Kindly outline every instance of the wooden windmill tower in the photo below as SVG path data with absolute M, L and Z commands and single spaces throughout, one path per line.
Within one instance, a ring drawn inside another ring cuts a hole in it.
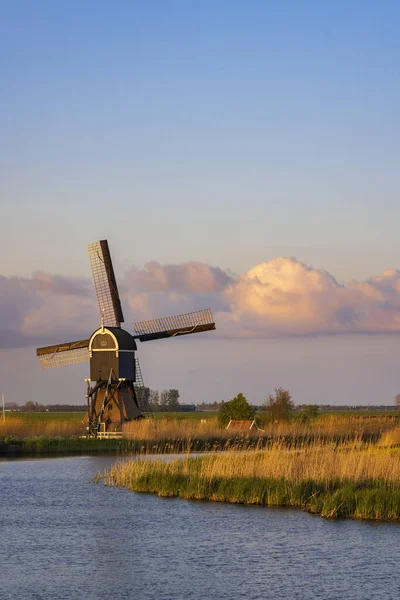
M 107 241 L 103 240 L 89 245 L 89 255 L 101 317 L 101 326 L 87 339 L 40 348 L 36 351 L 43 368 L 51 368 L 84 362 L 90 360 L 90 375 L 87 392 L 88 410 L 88 430 L 90 436 L 97 436 L 100 431 L 121 431 L 124 422 L 148 416 L 151 411 L 144 394 L 140 393 L 144 387 L 140 366 L 135 354 L 137 350 L 136 340 L 142 342 L 212 330 L 216 328 L 210 308 L 190 313 L 134 323 L 133 335 L 120 327 L 124 319 L 110 253 Z

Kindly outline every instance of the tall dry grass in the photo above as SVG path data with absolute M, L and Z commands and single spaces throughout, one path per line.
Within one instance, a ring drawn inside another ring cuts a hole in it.
M 154 419 L 142 419 L 142 420 L 125 423 L 123 427 L 124 437 L 131 439 L 144 440 L 169 440 L 188 439 L 201 437 L 206 438 L 225 437 L 229 437 L 231 433 L 218 425 L 217 419 L 207 419 L 203 421 L 195 419 L 162 419 L 158 420 Z
M 46 418 L 41 420 L 36 418 L 34 420 L 22 418 L 18 418 L 6 419 L 5 424 L 0 420 L 0 441 L 12 438 L 20 440 L 28 438 L 41 437 L 66 437 L 82 435 L 85 431 L 85 427 L 81 417 L 67 419 L 64 420 L 60 418 L 52 419 Z
M 261 451 L 238 452 L 234 449 L 223 453 L 214 453 L 193 458 L 189 454 L 186 458 L 169 462 L 142 457 L 136 460 L 117 464 L 100 477 L 108 485 L 122 487 L 135 491 L 156 493 L 161 496 L 178 496 L 184 498 L 239 503 L 258 504 L 268 506 L 293 506 L 328 517 L 348 517 L 364 519 L 400 520 L 400 448 L 379 447 L 355 442 L 339 446 L 316 443 L 297 449 L 288 450 L 281 442 Z
M 168 462 L 148 460 L 144 457 L 134 461 L 115 465 L 109 475 L 119 481 L 143 476 L 155 468 L 165 474 L 171 475 L 178 474 L 189 478 L 194 474 L 199 478 L 209 480 L 217 478 L 231 479 L 236 478 L 284 478 L 296 482 L 308 479 L 329 481 L 335 479 L 358 481 L 377 480 L 400 483 L 400 448 L 379 448 L 373 445 L 366 446 L 357 443 L 340 446 L 314 444 L 301 449 L 289 450 L 280 443 L 276 443 L 272 447 L 258 451 L 237 452 L 234 448 L 223 453 L 213 453 L 196 458 L 188 454 L 186 459 L 180 459 Z
M 318 440 L 340 439 L 346 441 L 374 436 L 383 440 L 383 445 L 400 444 L 400 430 L 398 417 L 370 417 L 366 419 L 355 416 L 324 415 L 308 422 L 294 421 L 260 425 L 261 430 L 241 431 L 227 430 L 219 425 L 216 418 L 202 419 L 169 419 L 132 421 L 123 426 L 124 438 L 154 444 L 169 443 L 179 448 L 188 445 L 191 440 L 210 441 L 211 445 L 219 440 L 223 445 L 231 439 L 244 436 L 250 440 L 288 438 Z M 57 437 L 65 437 L 84 434 L 86 423 L 82 415 L 57 414 L 57 418 L 49 414 L 22 414 L 6 419 L 5 426 L 0 420 L 0 440 L 10 437 L 21 439 L 40 436 Z
M 238 432 L 255 437 L 265 436 L 277 438 L 284 436 L 328 436 L 357 437 L 374 434 L 379 435 L 398 427 L 398 419 L 391 417 L 372 417 L 368 419 L 353 417 L 329 415 L 312 420 L 307 423 L 295 421 L 272 423 L 261 425 L 259 430 Z M 159 439 L 171 439 L 201 437 L 207 437 L 211 438 L 220 437 L 228 438 L 237 433 L 220 426 L 216 418 L 210 418 L 203 421 L 195 419 L 170 419 L 134 421 L 125 424 L 123 430 L 126 437 L 136 439 L 150 440 Z
M 389 416 L 363 417 L 355 415 L 335 415 L 325 414 L 304 423 L 299 420 L 293 420 L 288 422 L 268 423 L 262 426 L 266 435 L 270 435 L 275 437 L 286 435 L 305 435 L 324 436 L 328 435 L 333 436 L 358 436 L 376 434 L 381 434 L 394 428 L 399 424 L 398 417 Z

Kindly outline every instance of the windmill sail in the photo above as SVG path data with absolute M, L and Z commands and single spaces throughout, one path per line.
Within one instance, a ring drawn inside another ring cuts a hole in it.
M 39 348 L 36 351 L 42 366 L 45 369 L 52 368 L 72 364 L 76 364 L 88 361 L 89 359 L 89 352 L 88 348 L 89 344 L 89 339 L 66 343 Z
M 107 240 L 92 243 L 88 246 L 89 252 L 89 256 L 100 313 L 104 316 L 104 324 L 107 326 L 119 327 L 124 321 L 120 299 Z
M 202 310 L 170 317 L 165 317 L 152 320 L 143 321 L 134 323 L 134 337 L 142 342 L 159 339 L 213 330 L 215 329 L 215 324 L 211 309 Z

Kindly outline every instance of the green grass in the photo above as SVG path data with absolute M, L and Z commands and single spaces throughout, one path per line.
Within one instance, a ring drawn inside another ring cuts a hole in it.
M 6 412 L 5 415 L 6 420 L 13 419 L 18 419 L 31 422 L 34 422 L 50 420 L 71 420 L 84 418 L 87 413 L 86 411 L 74 412 L 22 412 Z M 188 412 L 154 412 L 154 418 L 158 420 L 167 419 L 192 419 L 196 420 L 214 418 L 217 416 L 217 411 L 192 411 Z
M 0 442 L 0 451 L 7 456 L 49 456 L 99 453 L 104 454 L 112 454 L 130 452 L 135 452 L 135 444 L 128 440 L 107 439 L 103 440 L 97 439 L 86 439 L 73 436 L 69 437 L 52 437 L 40 436 L 20 440 L 10 437 L 5 439 L 3 449 Z
M 63 421 L 80 420 L 84 418 L 87 413 L 86 411 L 84 412 L 5 412 L 5 418 L 6 422 L 11 419 L 12 420 L 18 420 L 31 423 L 36 423 L 44 421 L 63 420 Z
M 154 412 L 153 414 L 155 419 L 159 420 L 166 419 L 190 419 L 199 420 L 203 419 L 216 418 L 218 411 L 190 411 L 188 412 Z
M 349 518 L 400 521 L 400 485 L 398 481 L 391 481 L 379 478 L 352 479 L 334 476 L 324 477 L 294 478 L 290 479 L 285 476 L 233 475 L 222 475 L 215 471 L 207 469 L 207 464 L 213 466 L 214 458 L 210 457 L 189 458 L 171 463 L 144 460 L 118 464 L 103 475 L 97 475 L 96 482 L 103 481 L 105 485 L 120 487 L 136 492 L 153 493 L 161 497 L 177 497 L 185 499 L 265 506 L 266 507 L 294 507 L 329 518 Z M 229 458 L 233 461 L 239 460 L 236 453 Z
M 165 497 L 177 497 L 189 499 L 275 507 L 294 507 L 329 518 L 350 518 L 384 520 L 400 520 L 400 486 L 395 486 L 380 482 L 324 481 L 304 480 L 300 482 L 293 482 L 286 479 L 236 478 L 217 478 L 210 480 L 202 480 L 198 478 L 189 478 L 176 474 L 168 476 L 154 471 L 146 476 L 142 476 L 129 484 L 128 489 L 138 492 L 149 492 Z
M 120 453 L 134 455 L 151 455 L 180 454 L 190 452 L 204 452 L 229 450 L 233 446 L 239 450 L 247 450 L 261 447 L 259 443 L 251 438 L 242 437 L 220 438 L 192 438 L 188 440 L 184 438 L 178 439 L 128 439 L 124 438 L 112 439 L 88 439 L 75 436 L 51 436 L 41 435 L 32 437 L 20 438 L 11 435 L 0 441 L 0 454 L 26 456 L 49 455 L 60 455 L 90 453 Z M 266 440 L 265 445 L 270 445 L 270 441 Z
M 378 410 L 363 409 L 359 410 L 338 410 L 322 411 L 318 414 L 327 416 L 331 415 L 335 416 L 354 417 L 396 417 L 399 415 L 399 411 L 395 409 L 391 410 Z

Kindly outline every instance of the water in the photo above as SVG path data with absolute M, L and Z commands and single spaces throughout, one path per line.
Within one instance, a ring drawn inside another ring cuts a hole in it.
M 96 473 L 112 463 L 115 459 L 92 457 L 76 457 L 63 459 L 0 461 L 0 599 L 71 600 L 83 599 L 190 600 L 328 599 L 400 599 L 400 577 L 398 570 L 400 525 L 345 521 L 332 522 L 294 510 L 271 509 L 165 499 L 92 484 L 89 480 Z

